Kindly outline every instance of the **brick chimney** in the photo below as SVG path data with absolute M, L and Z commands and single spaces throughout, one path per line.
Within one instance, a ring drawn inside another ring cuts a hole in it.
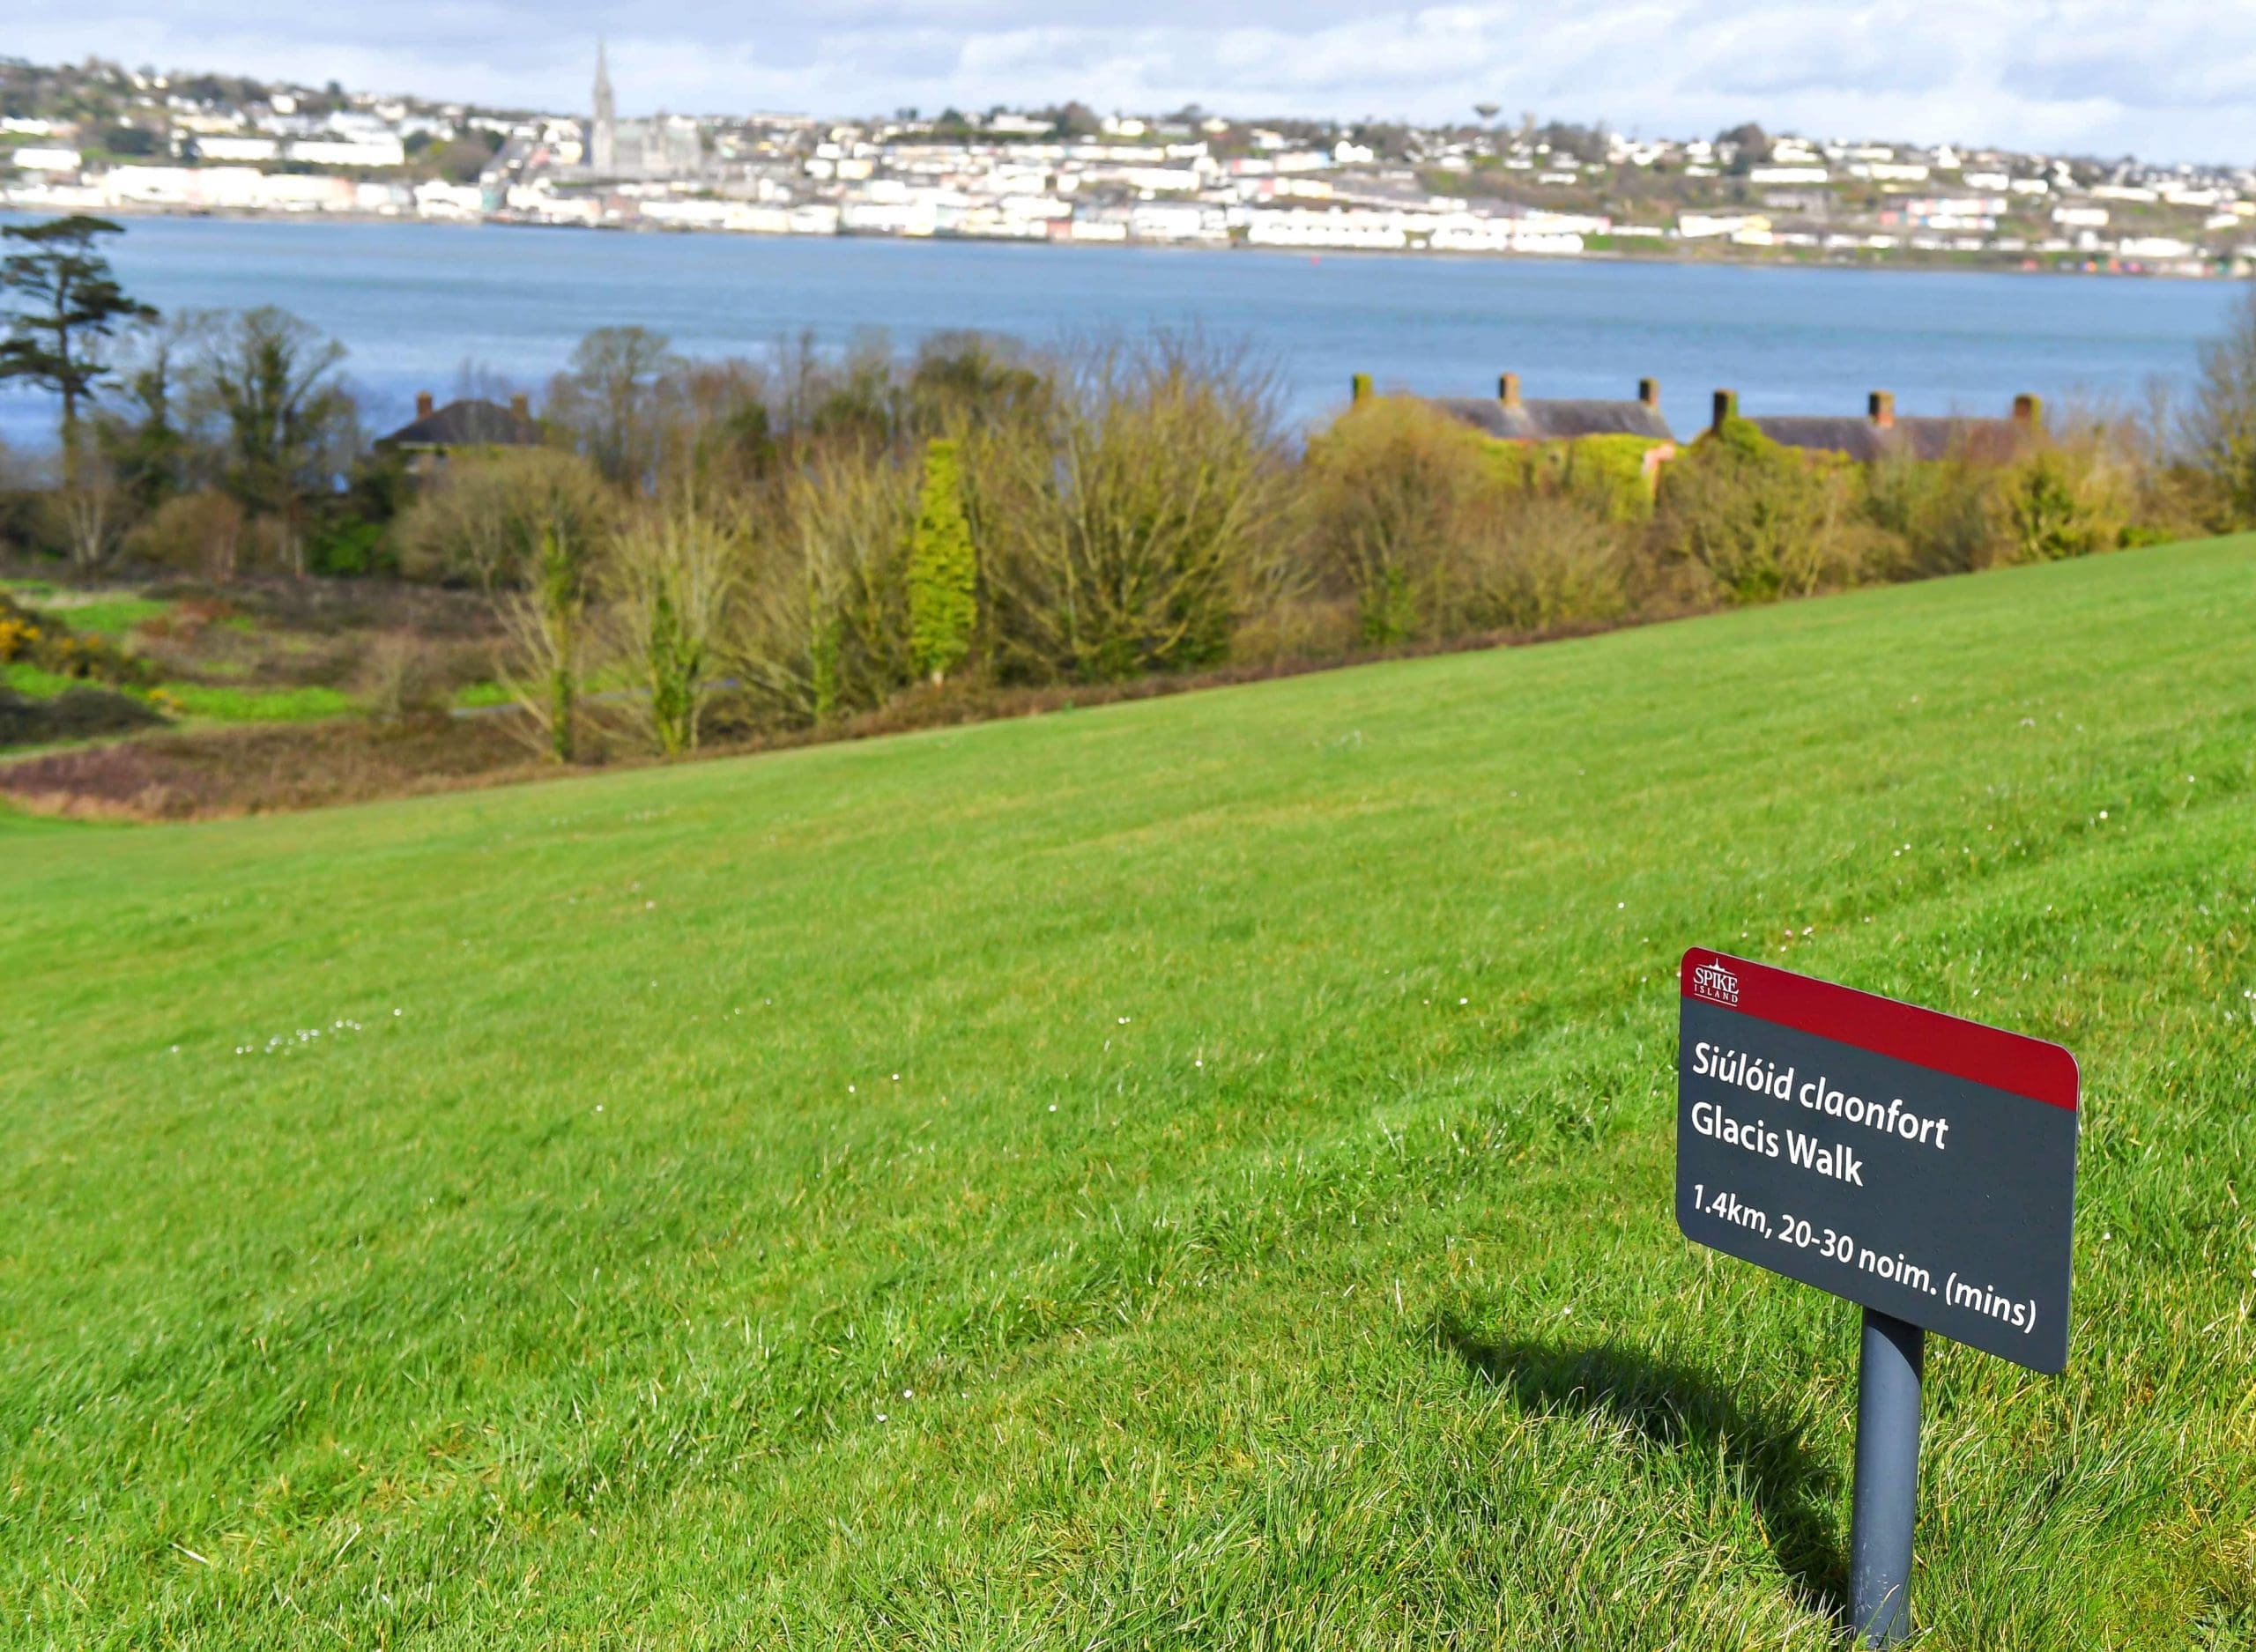
M 1515 371 L 1501 374 L 1498 380 L 1497 398 L 1506 407 L 1518 407 L 1521 403 L 1520 377 Z
M 421 419 L 430 418 L 434 411 L 434 400 L 432 393 L 427 391 L 418 391 L 416 397 L 416 418 Z
M 2042 400 L 2034 394 L 2022 393 L 2015 396 L 2012 408 L 2012 418 L 2015 423 L 2034 428 L 2041 428 L 2043 424 Z
M 1659 386 L 1657 379 L 1651 377 L 1644 377 L 1638 380 L 1637 400 L 1649 409 L 1657 409 L 1659 403 Z
M 1737 391 L 1726 389 L 1718 389 L 1713 394 L 1711 410 L 1711 430 L 1720 430 L 1725 421 L 1739 417 Z
M 1868 396 L 1868 419 L 1874 426 L 1882 429 L 1892 428 L 1896 422 L 1895 401 L 1892 392 L 1886 390 L 1873 390 Z
M 531 421 L 529 398 L 526 394 L 521 392 L 511 395 L 509 404 L 512 413 L 521 420 Z
M 1353 375 L 1351 382 L 1351 398 L 1354 403 L 1361 404 L 1370 398 L 1372 392 L 1372 378 L 1369 374 L 1358 373 Z

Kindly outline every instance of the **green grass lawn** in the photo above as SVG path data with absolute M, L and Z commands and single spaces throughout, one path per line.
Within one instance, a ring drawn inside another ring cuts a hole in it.
M 59 618 L 75 632 L 98 635 L 114 642 L 123 641 L 135 626 L 172 611 L 174 604 L 167 601 L 110 592 L 85 592 L 60 588 L 50 582 L 35 580 L 0 580 L 0 591 Z
M 50 1646 L 1829 1648 L 1844 1571 L 1856 1311 L 1681 1241 L 1670 1215 L 1676 958 L 1705 942 L 2067 1042 L 2085 1074 L 2074 1349 L 2059 1379 L 1932 1344 L 1916 1611 L 1933 1648 L 2247 1648 L 2256 1625 L 2256 543 L 2240 540 L 1932 582 L 1510 652 L 1445 657 L 940 733 L 300 817 L 137 830 L 0 828 L 8 1019 L 0 1091 L 0 1639 Z
M 167 681 L 148 687 L 118 690 L 150 701 L 168 714 L 194 722 L 230 723 L 313 721 L 351 715 L 360 708 L 359 702 L 341 690 L 326 686 L 242 686 Z M 33 698 L 51 698 L 75 688 L 105 688 L 110 685 L 62 675 L 21 662 L 0 663 L 0 685 Z

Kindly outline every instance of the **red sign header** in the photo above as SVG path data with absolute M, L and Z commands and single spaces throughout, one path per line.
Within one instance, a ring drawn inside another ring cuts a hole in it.
M 2078 1071 L 2074 1056 L 2062 1046 L 1706 949 L 1686 952 L 1681 966 L 1681 993 L 1808 1034 L 1853 1045 L 1874 1053 L 2072 1111 L 2077 1108 Z

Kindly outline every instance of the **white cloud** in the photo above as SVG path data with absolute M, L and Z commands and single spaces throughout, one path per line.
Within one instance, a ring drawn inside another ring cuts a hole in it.
M 1188 0 L 1149 0 L 1132 11 L 1095 0 L 810 0 L 784 14 L 696 0 L 641 15 L 585 0 L 402 0 L 353 15 L 266 0 L 177 0 L 160 12 L 93 1 L 13 23 L 8 49 L 37 60 L 73 59 L 130 40 L 133 60 L 560 108 L 583 105 L 596 32 L 610 28 L 614 79 L 629 110 L 790 108 L 842 114 L 1081 98 L 1102 107 L 1157 109 L 1194 101 L 1237 113 L 1429 117 L 1463 115 L 1477 100 L 1652 133 L 1703 131 L 1751 118 L 1776 129 L 2223 160 L 2256 148 L 2256 15 L 2201 0 L 1604 0 L 1572 10 L 1545 0 L 1370 9 L 1347 0 L 1265 0 L 1221 11 Z

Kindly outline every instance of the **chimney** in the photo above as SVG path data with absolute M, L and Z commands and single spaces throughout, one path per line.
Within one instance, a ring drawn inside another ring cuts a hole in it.
M 1873 390 L 1868 396 L 1868 419 L 1876 428 L 1893 428 L 1896 421 L 1895 403 L 1892 392 L 1886 390 Z
M 1719 389 L 1713 392 L 1711 430 L 1720 430 L 1726 421 L 1739 417 L 1737 391 L 1726 389 Z
M 2014 422 L 2035 429 L 2043 428 L 2043 416 L 2041 398 L 2033 394 L 2022 393 L 2015 396 L 2013 403 L 2012 416 Z
M 1497 396 L 1500 402 L 1509 407 L 1518 407 L 1521 401 L 1519 375 L 1512 371 L 1499 374 Z
M 509 404 L 512 412 L 519 420 L 531 421 L 529 398 L 526 394 L 521 392 L 511 395 Z
M 1657 409 L 1659 403 L 1659 387 L 1657 378 L 1645 377 L 1638 380 L 1637 400 L 1649 409 Z
M 1369 399 L 1372 394 L 1372 378 L 1369 374 L 1359 373 L 1353 374 L 1351 394 L 1353 403 L 1361 404 Z
M 428 419 L 434 411 L 434 401 L 432 393 L 426 391 L 418 391 L 416 397 L 416 416 L 418 419 Z

